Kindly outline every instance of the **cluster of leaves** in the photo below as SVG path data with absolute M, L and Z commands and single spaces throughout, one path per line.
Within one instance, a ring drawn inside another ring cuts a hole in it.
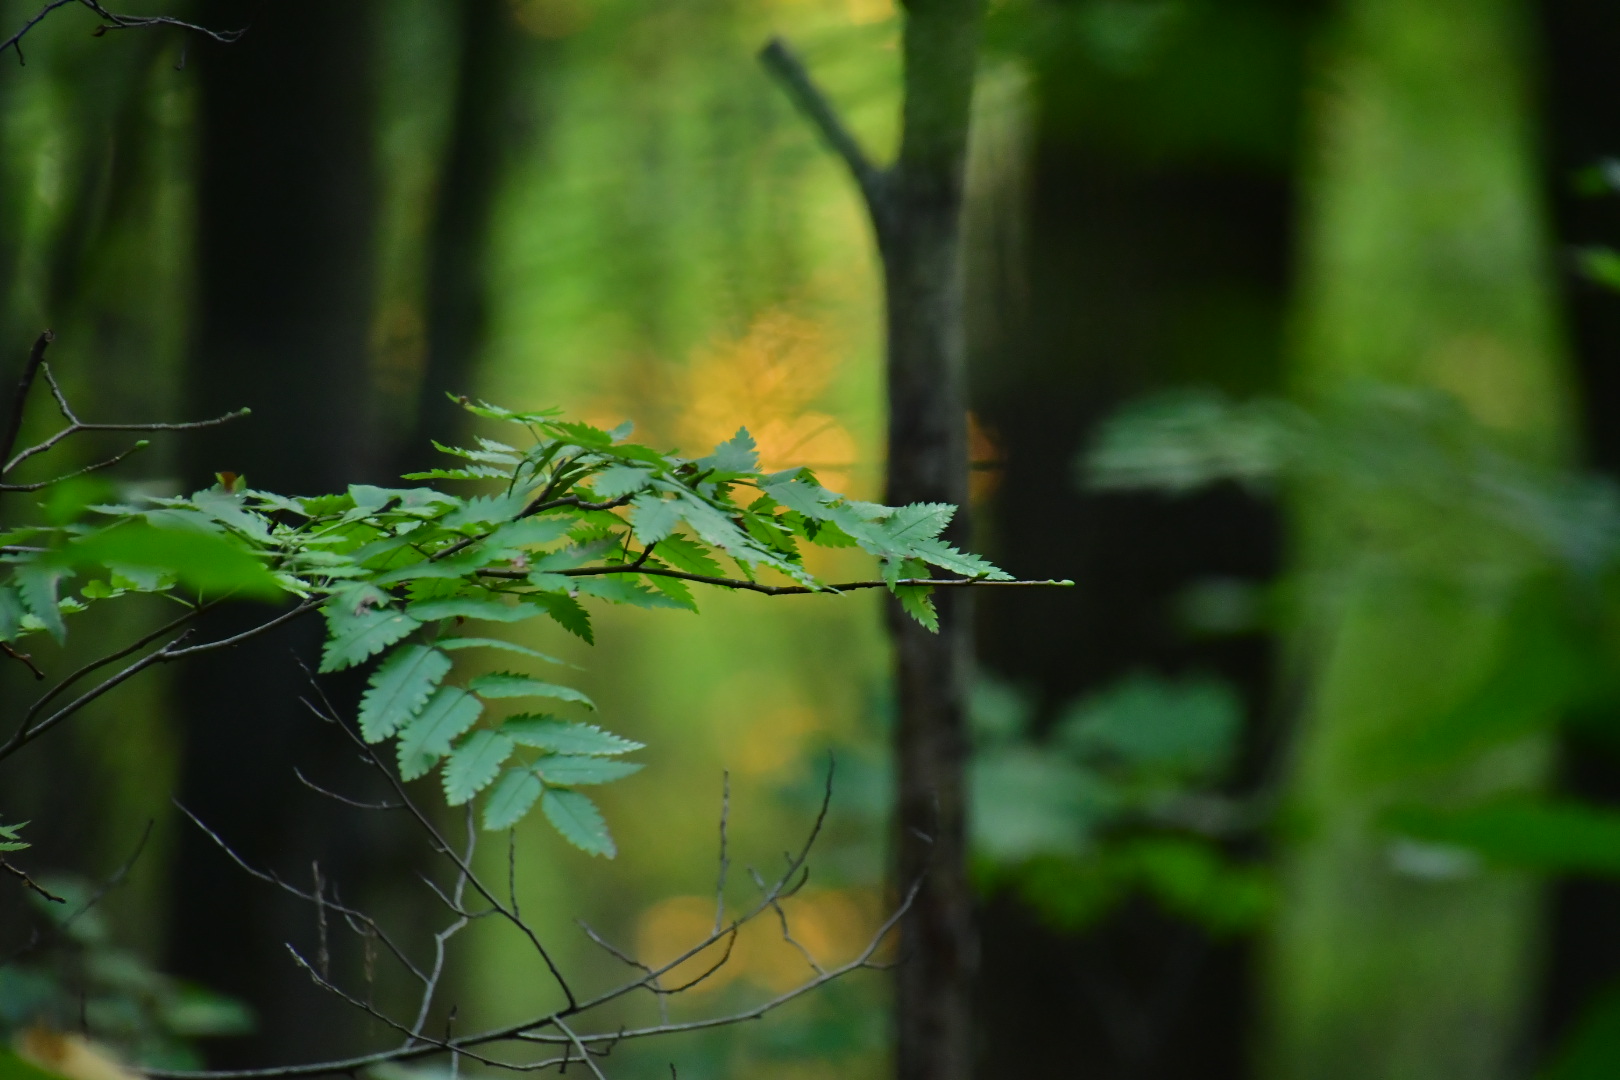
M 940 539 L 955 510 L 945 503 L 887 507 L 844 497 L 823 488 L 808 469 L 763 473 L 746 429 L 701 459 L 684 459 L 629 440 L 629 425 L 611 431 L 540 414 L 467 404 L 475 416 L 512 425 L 529 436 L 525 448 L 480 438 L 475 448 L 438 447 L 458 462 L 406 479 L 472 485 L 473 494 L 457 495 L 436 486 L 394 488 L 354 485 L 344 494 L 297 498 L 252 489 L 234 475 L 190 496 L 89 503 L 87 517 L 61 512 L 46 523 L 0 536 L 0 642 L 32 633 L 65 634 L 65 616 L 92 603 L 133 592 L 162 593 L 196 608 L 229 596 L 294 599 L 298 611 L 321 610 L 328 627 L 321 672 L 375 663 L 359 713 L 360 734 L 370 743 L 393 742 L 401 777 L 410 781 L 438 770 L 447 801 L 460 806 L 481 795 L 484 826 L 507 829 L 537 805 L 565 838 L 587 852 L 611 856 L 614 848 L 602 815 L 581 788 L 620 779 L 640 767 L 621 758 L 641 745 L 584 722 L 576 713 L 595 707 L 581 691 L 533 673 L 553 658 L 500 638 L 462 633 L 468 625 L 548 619 L 589 643 L 594 638 L 586 601 L 695 611 L 694 584 L 775 593 L 832 590 L 806 568 L 801 545 L 861 548 L 880 562 L 882 584 L 921 623 L 935 629 L 929 567 L 971 579 L 1007 580 L 1008 574 Z M 468 649 L 499 651 L 514 658 L 512 668 L 451 681 L 457 655 Z M 521 700 L 576 711 L 575 717 L 531 710 L 496 718 L 497 707 Z
M 1011 887 L 1050 922 L 1068 930 L 1088 925 L 1132 892 L 1145 892 L 1166 907 L 1222 932 L 1252 925 L 1269 903 L 1270 887 L 1263 871 L 1230 858 L 1222 839 L 1248 826 L 1246 809 L 1215 792 L 1232 762 L 1242 727 L 1241 705 L 1226 684 L 1206 679 L 1169 680 L 1140 674 L 1069 706 L 1040 738 L 1033 733 L 1033 708 L 1013 689 L 994 683 L 980 684 L 973 711 L 978 746 L 973 763 L 973 834 L 978 874 L 986 887 Z
M 198 1068 L 202 1062 L 190 1043 L 195 1038 L 240 1034 L 252 1029 L 252 1017 L 241 1004 L 156 971 L 134 954 L 115 945 L 97 903 L 103 893 L 74 878 L 50 878 L 41 883 L 57 898 L 49 901 L 40 893 L 29 893 L 33 908 L 32 944 L 22 955 L 0 967 L 0 1035 L 7 1042 L 22 1033 L 32 1031 L 71 1032 L 87 1025 L 96 1030 L 98 1039 L 123 1059 L 166 1068 Z M 0 1075 L 21 1071 L 0 1054 Z

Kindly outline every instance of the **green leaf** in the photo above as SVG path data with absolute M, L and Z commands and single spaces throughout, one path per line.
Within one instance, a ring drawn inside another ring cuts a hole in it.
M 1542 871 L 1583 873 L 1620 876 L 1620 812 L 1579 803 L 1512 798 L 1455 810 L 1442 810 L 1420 806 L 1401 807 L 1387 813 L 1384 824 L 1392 830 L 1423 841 L 1465 848 L 1496 864 Z
M 660 542 L 656 550 L 659 558 L 676 569 L 699 575 L 718 577 L 724 576 L 722 566 L 711 557 L 703 545 L 685 536 L 673 535 Z
M 612 499 L 641 490 L 650 483 L 652 474 L 643 468 L 621 464 L 614 464 L 591 478 L 591 486 L 600 499 Z
M 66 629 L 58 601 L 58 585 L 63 574 L 61 570 L 37 564 L 20 565 L 14 574 L 18 592 L 28 612 L 37 618 L 46 631 L 60 643 L 65 637 Z
M 443 773 L 443 783 L 448 804 L 454 806 L 462 805 L 491 783 L 513 751 L 515 742 L 506 735 L 482 729 L 474 733 L 453 751 Z
M 644 748 L 644 744 L 627 739 L 589 724 L 565 721 L 549 715 L 523 715 L 509 717 L 498 729 L 519 744 L 562 754 L 594 756 L 613 756 Z
M 22 618 L 26 612 L 22 599 L 14 585 L 9 583 L 0 583 L 0 641 L 11 642 L 18 635 Z
M 575 585 L 579 592 L 615 603 L 626 604 L 643 608 L 664 608 L 689 609 L 688 605 L 683 604 L 622 575 L 608 576 L 581 576 L 575 579 Z
M 530 517 L 500 525 L 483 544 L 491 550 L 537 546 L 553 542 L 565 536 L 573 526 L 574 518 L 562 515 L 550 515 L 542 517 Z
M 541 780 L 529 769 L 516 768 L 508 770 L 490 793 L 484 804 L 483 827 L 487 830 L 503 830 L 511 827 L 529 812 L 544 790 Z
M 758 458 L 756 444 L 746 428 L 739 428 L 733 438 L 718 445 L 713 453 L 697 462 L 700 468 L 713 469 L 722 473 L 752 473 L 758 470 Z
M 542 808 L 547 818 L 563 837 L 577 848 L 590 854 L 611 858 L 615 856 L 616 849 L 601 813 L 592 801 L 582 793 L 548 788 L 542 798 Z
M 574 634 L 590 644 L 594 644 L 594 636 L 589 616 L 581 604 L 572 596 L 550 593 L 537 593 L 529 596 L 529 600 L 546 609 L 546 613 L 564 629 Z
M 510 604 L 502 597 L 456 597 L 444 599 L 420 601 L 408 605 L 407 611 L 412 617 L 427 622 L 453 618 L 470 618 L 488 621 L 515 622 L 526 620 L 542 613 L 535 605 L 523 603 Z
M 441 687 L 400 735 L 397 749 L 400 772 L 403 779 L 410 780 L 425 774 L 444 756 L 449 753 L 452 742 L 476 723 L 484 707 L 476 697 L 457 687 Z
M 542 697 L 575 702 L 594 709 L 594 705 L 585 694 L 573 688 L 550 683 L 521 674 L 506 672 L 483 675 L 469 681 L 469 688 L 485 698 Z
M 936 539 L 949 523 L 956 512 L 956 506 L 946 503 L 914 503 L 896 509 L 884 524 L 884 531 L 898 544 L 908 546 L 924 540 Z
M 260 599 L 275 599 L 286 594 L 266 565 L 249 550 L 244 541 L 224 532 L 208 533 L 185 527 L 161 528 L 134 520 L 112 526 L 74 541 L 57 557 L 69 565 L 116 566 L 167 572 L 196 591 L 214 594 L 229 592 Z
M 643 545 L 664 541 L 671 534 L 681 517 L 679 506 L 675 501 L 662 498 L 653 494 L 642 494 L 632 500 L 631 505 L 634 536 L 637 541 Z
M 1013 580 L 1012 576 L 981 557 L 960 551 L 944 541 L 931 539 L 910 544 L 910 550 L 914 555 L 930 564 L 967 577 L 982 578 L 989 580 Z
M 444 652 L 422 645 L 410 645 L 395 651 L 373 672 L 359 709 L 359 724 L 362 737 L 369 743 L 375 743 L 391 736 L 420 710 L 452 666 L 451 659 Z
M 332 637 L 326 643 L 319 671 L 323 673 L 338 671 L 359 663 L 401 640 L 421 625 L 417 620 L 393 608 L 382 607 L 368 609 L 357 615 L 328 616 Z
M 826 503 L 835 497 L 818 485 L 796 479 L 785 482 L 768 484 L 762 490 L 780 504 L 809 518 L 818 520 L 826 516 Z
M 491 648 L 520 654 L 564 666 L 574 666 L 565 661 L 522 645 L 504 640 L 479 637 L 454 637 L 438 639 L 435 643 L 438 648 L 449 650 L 457 650 L 471 648 Z
M 893 590 L 903 610 L 932 633 L 937 633 L 939 628 L 937 611 L 931 598 L 932 586 L 902 586 Z
M 535 767 L 547 785 L 573 786 L 596 785 L 613 781 L 634 774 L 643 768 L 643 763 L 622 761 L 600 756 L 554 755 L 541 758 Z

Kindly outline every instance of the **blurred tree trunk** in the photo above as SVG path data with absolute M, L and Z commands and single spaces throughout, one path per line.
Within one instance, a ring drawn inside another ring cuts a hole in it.
M 1193 385 L 1239 397 L 1277 393 L 1283 376 L 1283 342 L 1291 282 L 1293 204 L 1304 46 L 1315 6 L 1290 0 L 1253 0 L 1183 8 L 1130 51 L 1109 49 L 1074 28 L 1097 9 L 1073 2 L 1034 9 L 1046 26 L 992 25 L 991 37 L 1030 41 L 1028 146 L 1013 148 L 1028 176 L 1009 193 L 979 171 L 980 141 L 1005 115 L 976 119 L 969 224 L 988 214 L 1021 216 L 1015 250 L 991 251 L 972 228 L 968 251 L 972 404 L 995 460 L 979 473 L 977 514 L 999 563 L 1022 573 L 1073 576 L 1075 589 L 988 591 L 979 597 L 978 657 L 985 672 L 1034 697 L 1036 725 L 1045 728 L 1071 703 L 1134 674 L 1218 675 L 1242 695 L 1251 720 L 1230 794 L 1252 795 L 1276 735 L 1267 707 L 1273 679 L 1271 641 L 1251 618 L 1225 627 L 1197 626 L 1183 614 L 1189 591 L 1204 585 L 1261 589 L 1279 570 L 1280 527 L 1273 507 L 1232 485 L 1181 497 L 1089 490 L 1076 482 L 1075 460 L 1117 408 L 1145 395 Z M 980 1075 L 1055 1080 L 1073 1075 L 1079 1061 L 1090 1080 L 1247 1079 L 1255 1005 L 1253 938 L 1212 933 L 1140 896 L 1084 928 L 1053 928 L 1010 890 L 987 899 L 979 915 L 985 959 L 979 985 Z M 1253 838 L 1235 838 L 1233 850 L 1256 855 Z M 983 206 L 985 199 L 1011 199 L 1006 211 Z
M 375 271 L 376 170 L 371 63 L 377 8 L 364 0 L 339 4 L 294 0 L 269 5 L 218 0 L 201 6 L 198 17 L 215 26 L 251 25 L 251 32 L 228 47 L 192 47 L 201 93 L 197 156 L 196 332 L 184 381 L 190 416 L 213 415 L 244 404 L 254 410 L 250 420 L 203 432 L 188 449 L 192 484 L 206 485 L 217 470 L 244 474 L 253 485 L 298 495 L 343 490 L 350 483 L 378 479 L 368 367 Z M 390 848 L 384 826 L 348 815 L 298 786 L 293 767 L 338 786 L 351 786 L 335 769 L 352 766 L 353 750 L 313 720 L 297 699 L 307 688 L 288 648 L 307 659 L 317 652 L 321 627 L 308 620 L 218 658 L 189 667 L 183 676 L 185 771 L 181 800 L 253 863 L 308 884 L 314 858 L 350 898 L 360 899 Z M 312 942 L 314 913 L 233 869 L 207 839 L 188 827 L 181 847 L 173 910 L 175 967 L 207 986 L 244 997 L 260 1012 L 257 1034 L 220 1052 L 220 1064 L 277 1062 L 340 1051 L 357 1022 L 291 964 L 282 942 Z M 263 611 L 224 612 L 210 631 L 222 634 Z
M 890 174 L 876 224 L 886 287 L 889 410 L 886 501 L 891 505 L 946 501 L 961 507 L 948 538 L 963 545 L 968 537 L 968 476 L 960 213 L 983 0 L 909 0 L 905 12 L 903 136 L 898 160 Z M 967 695 L 972 669 L 971 605 L 966 591 L 945 589 L 938 595 L 939 633 L 931 634 L 890 604 L 889 617 L 896 650 L 899 881 L 925 880 L 900 934 L 908 960 L 898 968 L 897 1074 L 901 1080 L 967 1080 L 973 1061 L 971 989 L 977 954 L 966 862 Z
M 883 265 L 887 320 L 888 466 L 885 498 L 888 503 L 949 502 L 961 508 L 945 537 L 955 544 L 966 543 L 968 487 L 965 318 L 962 267 L 962 213 L 970 121 L 984 0 L 910 0 L 904 5 L 902 131 L 898 160 L 886 170 L 872 164 L 797 59 L 779 41 L 769 44 L 762 58 L 848 166 L 864 198 Z M 921 886 L 900 928 L 906 962 L 897 967 L 896 1066 L 900 1080 L 967 1080 L 973 1065 L 971 986 L 977 955 L 966 861 L 967 698 L 972 666 L 971 611 L 965 590 L 938 593 L 939 633 L 929 633 L 891 604 L 888 614 L 896 655 L 897 861 L 900 887 Z
M 1300 608 L 1293 660 L 1308 691 L 1287 785 L 1294 839 L 1283 860 L 1283 888 L 1270 965 L 1267 1074 L 1282 1080 L 1485 1080 L 1520 1073 L 1539 909 L 1537 891 L 1525 876 L 1448 864 L 1428 852 L 1396 848 L 1377 830 L 1377 815 L 1394 802 L 1479 798 L 1537 787 L 1547 774 L 1550 744 L 1537 736 L 1421 774 L 1405 763 L 1376 776 L 1364 766 L 1377 752 L 1459 707 L 1495 662 L 1515 584 L 1533 569 L 1519 556 L 1436 515 L 1422 550 L 1380 547 L 1375 533 L 1346 530 L 1345 521 L 1377 508 L 1346 506 L 1352 495 L 1329 480 L 1312 480 L 1295 501 Z M 1441 389 L 1517 451 L 1545 461 L 1561 456 L 1571 419 L 1547 279 L 1526 76 L 1526 9 L 1516 0 L 1348 0 L 1324 52 L 1305 229 L 1298 386 L 1305 399 L 1322 403 L 1365 380 Z M 1432 551 L 1464 552 L 1448 561 Z
M 1610 97 L 1615 46 L 1620 45 L 1620 7 L 1602 0 L 1552 0 L 1539 6 L 1547 48 L 1543 67 L 1546 85 L 1545 120 L 1549 133 L 1547 187 L 1552 193 L 1560 243 L 1582 247 L 1598 243 L 1620 247 L 1620 197 L 1582 193 L 1574 182 L 1577 172 L 1620 154 L 1620 135 Z M 1608 880 L 1579 878 L 1561 880 L 1556 887 L 1543 1038 L 1554 1045 L 1567 1035 L 1593 997 L 1620 980 L 1620 884 Z M 1587 463 L 1615 478 L 1620 475 L 1620 369 L 1612 360 L 1620 351 L 1620 303 L 1611 290 L 1566 273 L 1564 294 L 1578 376 Z M 1562 756 L 1564 785 L 1582 798 L 1611 805 L 1620 803 L 1620 763 L 1606 740 L 1589 729 L 1569 732 Z
M 446 394 L 467 392 L 487 338 L 490 296 L 488 258 L 496 201 L 507 164 L 521 155 L 543 122 L 543 82 L 548 76 L 544 54 L 561 46 L 540 42 L 514 23 L 510 0 L 462 0 L 458 6 L 460 40 L 450 132 L 433 206 L 427 265 L 426 298 L 426 361 L 408 424 L 397 448 L 397 472 L 426 468 L 440 463 L 428 440 L 451 441 L 463 427 L 466 415 Z

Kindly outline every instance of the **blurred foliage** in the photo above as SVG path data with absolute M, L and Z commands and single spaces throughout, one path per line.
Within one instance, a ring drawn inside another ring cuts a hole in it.
M 1233 691 L 1218 681 L 1201 678 L 1167 679 L 1140 674 L 1068 706 L 1046 732 L 1036 735 L 1031 703 L 1010 686 L 980 681 L 973 708 L 977 742 L 972 768 L 972 829 L 977 877 L 985 890 L 1011 889 L 1056 927 L 1075 932 L 1093 924 L 1134 893 L 1146 894 L 1167 910 L 1223 933 L 1254 927 L 1271 902 L 1267 870 L 1227 851 L 1260 823 L 1255 808 L 1220 795 L 1242 736 L 1243 712 Z
M 118 945 L 97 906 L 110 887 L 72 878 L 45 878 L 40 885 L 56 899 L 30 892 L 32 907 L 25 946 L 0 966 L 0 1040 L 17 1040 L 26 1054 L 33 1043 L 40 1051 L 28 1055 L 35 1066 L 72 1080 L 95 1080 L 118 1067 L 106 1060 L 99 1075 L 66 1052 L 51 1053 L 52 1040 L 79 1038 L 60 1034 L 93 1030 L 101 1053 L 115 1060 L 157 1068 L 199 1068 L 203 1060 L 193 1044 L 199 1038 L 238 1035 L 252 1029 L 252 1016 L 242 1004 L 156 971 L 141 957 Z M 9 1076 L 16 1066 L 0 1061 L 0 1076 Z M 93 1044 L 85 1043 L 77 1050 L 94 1058 Z

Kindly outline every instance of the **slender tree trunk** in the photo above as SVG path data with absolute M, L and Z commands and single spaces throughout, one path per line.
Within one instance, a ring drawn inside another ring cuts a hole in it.
M 948 501 L 962 508 L 952 527 L 958 542 L 968 533 L 964 322 L 960 232 L 970 107 L 975 72 L 980 12 L 978 0 L 915 0 L 906 7 L 904 127 L 899 160 L 890 174 L 888 205 L 876 224 L 884 267 L 888 323 L 888 504 Z M 902 1080 L 966 1080 L 974 1063 L 970 989 L 978 953 L 973 924 L 973 895 L 966 873 L 966 713 L 973 652 L 970 595 L 961 590 L 939 598 L 940 632 L 932 635 L 890 604 L 890 620 L 896 651 L 899 881 L 927 878 L 901 931 L 908 959 L 897 971 L 897 1076 Z
M 849 165 L 868 203 L 883 263 L 888 322 L 887 359 L 889 410 L 887 502 L 943 501 L 962 506 L 949 535 L 958 543 L 966 536 L 967 469 L 964 312 L 961 257 L 961 221 L 968 136 L 983 0 L 910 0 L 905 6 L 903 128 L 899 158 L 888 170 L 875 170 L 798 64 L 777 44 L 764 57 Z M 966 706 L 972 659 L 971 610 L 965 590 L 938 597 L 940 632 L 932 635 L 890 606 L 890 623 L 895 643 L 898 722 L 896 733 L 898 868 L 902 887 L 921 879 L 922 887 L 901 928 L 903 962 L 897 978 L 897 1075 L 903 1080 L 967 1080 L 973 1065 L 971 985 L 977 950 L 972 918 L 973 896 L 966 872 Z

